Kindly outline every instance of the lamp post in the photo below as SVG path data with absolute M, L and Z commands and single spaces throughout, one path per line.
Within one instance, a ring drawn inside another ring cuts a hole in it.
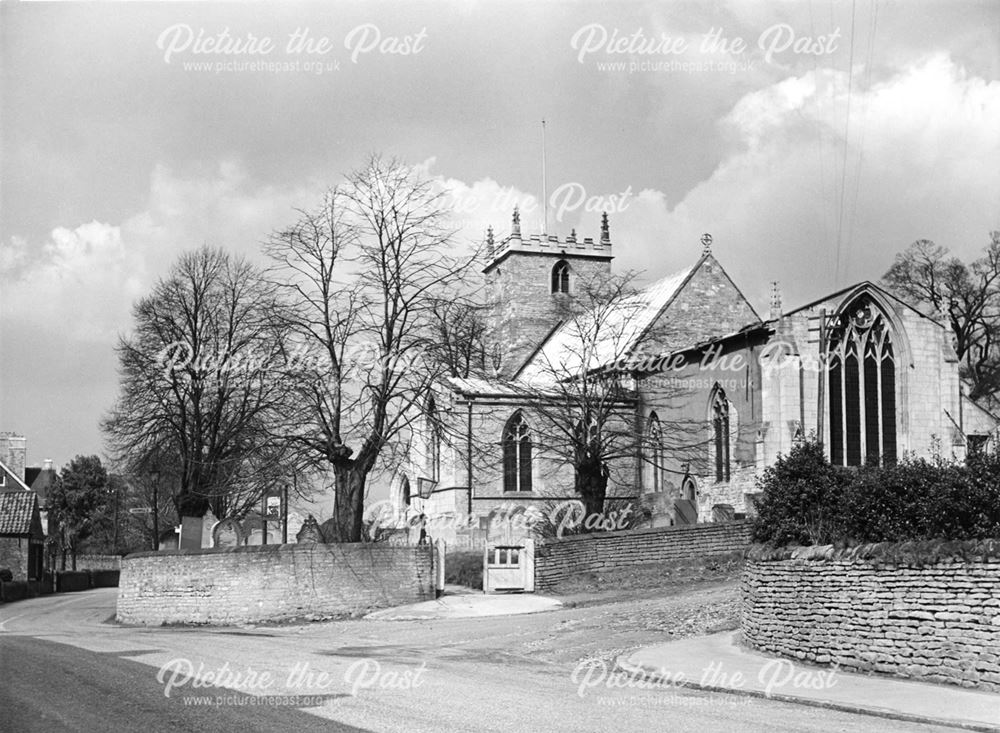
M 119 548 L 119 485 L 117 480 L 112 479 L 112 483 L 114 495 L 114 518 L 113 541 L 113 553 L 117 555 Z
M 153 492 L 152 499 L 153 546 L 153 551 L 158 551 L 159 539 L 158 508 L 158 491 L 159 471 L 155 469 L 150 472 Z

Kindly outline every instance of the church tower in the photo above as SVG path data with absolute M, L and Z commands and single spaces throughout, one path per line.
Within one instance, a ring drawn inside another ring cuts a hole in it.
M 522 236 L 519 211 L 515 206 L 510 235 L 495 243 L 492 227 L 488 230 L 485 274 L 489 307 L 487 316 L 489 360 L 501 377 L 512 377 L 550 334 L 560 320 L 560 304 L 577 293 L 580 284 L 596 278 L 609 276 L 612 250 L 607 213 L 602 214 L 600 239 L 596 242 L 591 238 L 577 239 L 575 228 L 564 241 L 553 235 L 532 235 L 526 238 Z

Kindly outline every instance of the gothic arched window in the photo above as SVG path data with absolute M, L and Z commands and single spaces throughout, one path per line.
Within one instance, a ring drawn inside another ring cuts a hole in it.
M 569 264 L 564 260 L 560 260 L 554 265 L 551 275 L 551 293 L 569 293 Z
M 649 489 L 656 493 L 663 491 L 664 485 L 663 476 L 664 472 L 663 461 L 663 438 L 662 427 L 656 413 L 652 412 L 648 419 L 646 435 L 648 448 L 649 473 Z
M 401 482 L 400 493 L 403 507 L 407 507 L 411 505 L 411 490 L 408 477 L 404 475 Z
M 887 320 L 871 299 L 864 297 L 845 309 L 830 333 L 828 351 L 830 443 L 831 464 L 837 465 L 858 466 L 864 464 L 893 463 L 896 459 L 896 381 L 895 358 Z
M 711 404 L 712 434 L 715 469 L 715 481 L 720 482 L 730 481 L 730 406 L 724 390 L 716 384 Z
M 441 428 L 434 398 L 431 396 L 428 400 L 426 409 L 427 435 L 428 442 L 427 451 L 427 468 L 430 478 L 435 482 L 440 480 L 441 448 Z
M 532 491 L 532 446 L 529 429 L 521 411 L 516 411 L 504 428 L 502 441 L 503 459 L 503 488 L 505 492 L 526 491 Z

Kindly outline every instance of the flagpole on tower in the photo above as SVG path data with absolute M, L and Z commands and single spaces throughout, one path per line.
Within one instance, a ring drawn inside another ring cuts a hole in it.
M 543 237 L 547 235 L 548 206 L 547 193 L 546 170 L 546 141 L 545 137 L 546 127 L 546 121 L 542 118 L 542 176 L 543 198 L 543 212 L 542 233 Z

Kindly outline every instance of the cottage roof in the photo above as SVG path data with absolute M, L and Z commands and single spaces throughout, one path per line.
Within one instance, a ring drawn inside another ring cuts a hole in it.
M 57 474 L 55 470 L 51 468 L 28 467 L 26 470 L 25 482 L 38 497 L 40 502 L 44 504 L 48 499 L 51 491 L 55 484 Z
M 34 492 L 23 490 L 15 490 L 11 491 L 0 492 L 0 535 L 26 535 L 31 534 L 33 517 L 37 509 L 37 498 Z

